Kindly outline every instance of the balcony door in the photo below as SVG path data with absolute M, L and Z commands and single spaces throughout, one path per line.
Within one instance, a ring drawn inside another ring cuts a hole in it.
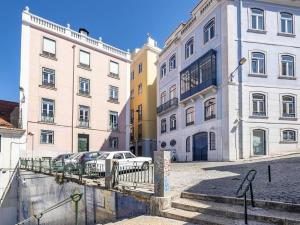
M 253 148 L 253 154 L 256 155 L 266 155 L 266 132 L 264 130 L 260 129 L 256 129 L 254 130 L 253 131 L 253 144 L 252 142 Z
M 78 152 L 82 152 L 89 151 L 89 135 L 85 134 L 78 134 Z

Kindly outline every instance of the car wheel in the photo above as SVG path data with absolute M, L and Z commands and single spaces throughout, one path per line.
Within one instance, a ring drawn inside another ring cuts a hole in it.
M 142 170 L 148 170 L 149 168 L 149 162 L 144 162 L 142 165 Z

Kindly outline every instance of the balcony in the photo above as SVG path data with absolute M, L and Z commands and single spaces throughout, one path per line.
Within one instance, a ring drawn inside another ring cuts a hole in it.
M 41 122 L 48 123 L 54 123 L 54 116 L 53 115 L 49 115 L 45 114 L 41 116 Z
M 113 123 L 109 125 L 109 131 L 118 131 L 119 127 L 118 129 L 118 123 Z
M 162 114 L 170 110 L 178 107 L 178 97 L 177 99 L 176 97 L 166 102 L 158 107 L 157 108 L 157 114 Z
M 78 123 L 78 127 L 85 128 L 89 128 L 89 120 L 79 120 Z
M 181 88 L 180 99 L 181 101 L 185 101 L 198 95 L 203 95 L 209 92 L 214 92 L 217 86 L 216 63 L 216 50 L 210 50 L 182 71 L 181 70 L 180 77 Z

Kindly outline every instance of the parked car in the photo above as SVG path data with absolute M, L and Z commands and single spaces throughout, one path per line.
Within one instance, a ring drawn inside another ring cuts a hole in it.
M 52 167 L 54 171 L 58 170 L 62 170 L 65 160 L 66 160 L 72 156 L 72 154 L 70 153 L 66 153 L 68 154 L 61 154 L 52 159 Z
M 125 170 L 131 167 L 139 167 L 143 170 L 148 170 L 149 166 L 152 162 L 152 158 L 150 157 L 137 157 L 132 153 L 129 151 L 102 151 L 100 156 L 95 160 L 86 163 L 86 172 L 87 174 L 96 173 L 104 173 L 105 171 L 105 160 L 108 159 L 112 159 L 117 160 L 115 161 L 119 163 L 119 170 Z

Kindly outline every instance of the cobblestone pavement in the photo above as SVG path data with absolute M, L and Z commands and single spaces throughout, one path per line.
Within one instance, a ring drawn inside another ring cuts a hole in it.
M 235 196 L 235 193 L 242 180 L 249 170 L 253 169 L 257 170 L 257 175 L 254 184 L 254 194 L 256 199 L 268 200 L 300 204 L 300 154 L 298 155 L 294 155 L 269 159 L 233 162 L 207 162 L 185 163 L 173 163 L 170 178 L 171 190 L 174 192 L 180 192 L 184 190 L 190 192 L 212 195 Z M 268 165 L 271 165 L 271 174 L 272 182 L 268 183 Z

